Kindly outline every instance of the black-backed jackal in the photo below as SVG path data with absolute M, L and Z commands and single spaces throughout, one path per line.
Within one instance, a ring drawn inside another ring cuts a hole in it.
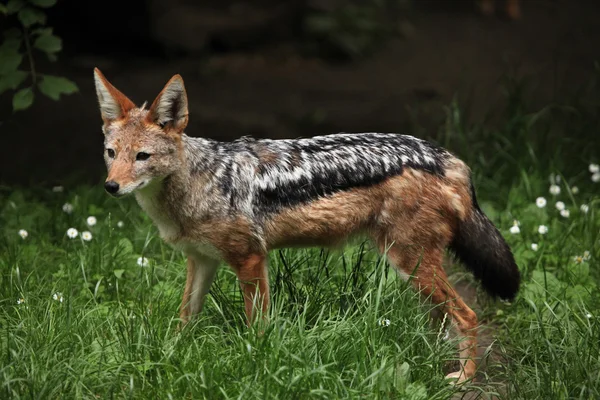
M 100 71 L 95 69 L 95 83 L 102 117 L 108 175 L 104 188 L 115 197 L 132 193 L 157 226 L 162 238 L 188 256 L 187 277 L 180 313 L 183 322 L 199 312 L 220 262 L 225 261 L 237 273 L 243 292 L 248 323 L 252 322 L 256 307 L 265 313 L 269 303 L 269 289 L 266 259 L 271 249 L 289 246 L 329 246 L 341 244 L 350 237 L 361 235 L 371 239 L 403 277 L 413 276 L 411 282 L 425 295 L 449 314 L 458 333 L 463 339 L 460 344 L 461 369 L 449 375 L 462 381 L 473 377 L 475 370 L 477 316 L 459 296 L 449 282 L 442 266 L 444 251 L 449 247 L 492 295 L 511 299 L 518 291 L 520 276 L 511 251 L 499 232 L 478 206 L 468 167 L 448 151 L 411 136 L 379 133 L 341 134 L 294 140 L 254 140 L 246 137 L 230 143 L 191 137 L 184 134 L 188 119 L 187 98 L 182 78 L 177 74 L 166 85 L 149 108 L 138 107 L 107 81 Z

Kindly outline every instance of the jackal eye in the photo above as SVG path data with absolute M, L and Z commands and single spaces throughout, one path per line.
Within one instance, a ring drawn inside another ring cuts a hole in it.
M 109 148 L 108 150 L 107 148 L 107 154 L 109 158 L 114 158 L 115 156 L 115 152 L 114 150 Z
M 138 152 L 136 156 L 136 160 L 140 161 L 147 160 L 150 156 L 150 154 L 143 152 Z

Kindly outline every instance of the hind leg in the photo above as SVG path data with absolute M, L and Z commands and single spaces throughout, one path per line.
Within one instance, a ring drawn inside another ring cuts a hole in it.
M 461 340 L 459 345 L 461 364 L 460 370 L 448 375 L 447 378 L 457 378 L 459 383 L 474 377 L 476 369 L 475 363 L 477 340 L 476 336 L 477 316 L 466 304 L 451 285 L 442 266 L 443 254 L 443 247 L 434 246 L 427 248 L 394 244 L 387 251 L 388 260 L 397 268 L 401 276 L 410 278 L 413 285 L 425 296 L 431 299 L 434 304 L 439 304 L 443 312 L 448 313 Z

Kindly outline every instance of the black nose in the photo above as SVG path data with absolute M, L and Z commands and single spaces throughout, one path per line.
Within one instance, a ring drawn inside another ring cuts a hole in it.
M 113 194 L 117 193 L 119 189 L 119 185 L 117 182 L 113 181 L 107 181 L 104 186 L 106 191 L 111 194 Z

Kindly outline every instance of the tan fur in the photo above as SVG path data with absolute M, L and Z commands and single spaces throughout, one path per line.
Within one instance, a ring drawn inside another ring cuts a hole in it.
M 188 256 L 187 278 L 180 311 L 181 320 L 184 324 L 200 311 L 220 260 L 227 262 L 237 274 L 243 292 L 247 322 L 253 323 L 258 309 L 265 315 L 269 304 L 267 256 L 270 249 L 294 246 L 338 246 L 355 236 L 367 236 L 376 244 L 403 277 L 413 276 L 412 283 L 425 295 L 451 315 L 459 332 L 465 339 L 461 345 L 461 356 L 465 358 L 460 372 L 453 375 L 461 380 L 471 378 L 475 372 L 476 315 L 460 298 L 450 284 L 442 267 L 442 256 L 461 220 L 468 218 L 473 209 L 468 167 L 460 160 L 448 159 L 444 177 L 407 168 L 399 175 L 370 186 L 339 192 L 299 206 L 287 207 L 258 224 L 251 220 L 250 214 L 218 212 L 219 192 L 212 188 L 208 173 L 198 169 L 192 172 L 180 137 L 188 121 L 187 100 L 181 77 L 175 76 L 165 86 L 149 109 L 131 108 L 133 103 L 118 91 L 96 69 L 95 73 L 100 102 L 115 116 L 111 105 L 118 104 L 118 118 L 104 118 L 105 146 L 116 153 L 114 158 L 105 154 L 108 170 L 108 181 L 115 181 L 128 193 L 135 191 L 136 199 L 158 227 L 161 237 Z M 263 163 L 275 162 L 281 155 L 263 151 L 257 155 Z M 153 153 L 147 161 L 135 162 L 138 152 Z M 300 160 L 292 154 L 290 164 L 299 165 Z
M 182 77 L 179 75 L 174 75 L 169 81 L 162 90 L 151 105 L 148 113 L 147 122 L 152 124 L 166 119 L 163 114 L 169 112 L 168 107 L 165 103 L 168 99 L 166 98 L 182 94 L 181 98 L 182 104 L 178 104 L 179 110 L 168 121 L 164 129 L 168 133 L 173 133 L 177 135 L 182 133 L 188 124 L 188 116 L 187 97 L 184 86 Z
M 304 206 L 284 211 L 269 221 L 266 233 L 269 248 L 295 246 L 327 246 L 340 244 L 354 234 L 366 234 L 376 242 L 381 252 L 387 252 L 387 257 L 405 279 L 412 275 L 412 282 L 423 295 L 431 299 L 434 304 L 442 304 L 442 311 L 448 313 L 456 322 L 456 328 L 463 339 L 461 343 L 462 372 L 451 375 L 461 381 L 472 377 L 475 372 L 476 338 L 477 316 L 462 300 L 448 281 L 442 266 L 442 254 L 449 243 L 458 220 L 464 218 L 469 208 L 466 203 L 471 201 L 470 195 L 464 186 L 461 171 L 456 172 L 452 178 L 447 179 L 426 175 L 407 169 L 402 176 L 391 178 L 376 186 L 339 193 Z
M 260 150 L 257 155 L 261 161 L 262 164 L 273 164 L 277 161 L 279 157 L 276 153 L 268 151 L 264 151 Z
M 267 312 L 269 304 L 269 289 L 266 256 L 262 254 L 252 254 L 246 258 L 230 265 L 236 272 L 241 285 L 245 303 L 245 310 L 247 317 L 248 324 L 255 320 L 255 311 L 259 310 L 265 317 Z
M 123 118 L 129 111 L 135 108 L 135 104 L 126 96 L 113 86 L 96 67 L 94 71 L 97 87 L 97 94 L 100 101 L 102 117 L 105 123 L 108 123 L 115 119 Z

